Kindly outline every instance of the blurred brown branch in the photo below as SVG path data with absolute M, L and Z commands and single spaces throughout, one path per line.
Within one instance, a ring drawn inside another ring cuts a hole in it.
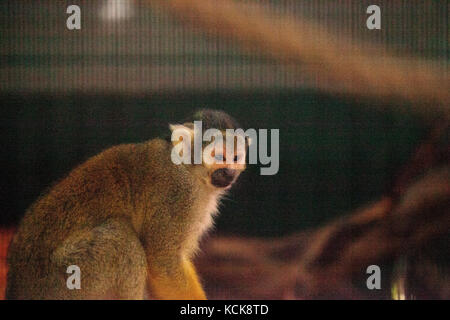
M 412 253 L 425 246 L 433 240 L 448 234 L 450 229 L 450 172 L 448 152 L 448 124 L 433 130 L 429 138 L 420 146 L 410 162 L 403 170 L 394 184 L 392 194 L 347 216 L 316 230 L 303 232 L 279 239 L 255 239 L 218 237 L 205 241 L 202 254 L 197 260 L 197 264 L 211 298 L 281 299 L 316 298 L 367 298 L 364 294 L 351 285 L 351 280 L 358 276 L 365 275 L 366 266 L 391 261 L 406 254 Z
M 310 21 L 296 17 L 295 22 L 291 16 L 276 16 L 267 12 L 262 6 L 255 3 L 251 5 L 229 0 L 154 0 L 145 2 L 153 5 L 162 6 L 186 26 L 202 34 L 235 42 L 247 50 L 264 54 L 275 61 L 289 66 L 290 69 L 302 74 L 309 73 L 314 80 L 314 85 L 329 92 L 350 94 L 381 99 L 406 99 L 416 111 L 427 117 L 441 113 L 449 116 L 450 82 L 445 72 L 443 74 L 429 61 L 404 57 L 397 57 L 384 51 L 375 45 L 352 44 L 350 39 L 337 38 L 334 34 Z

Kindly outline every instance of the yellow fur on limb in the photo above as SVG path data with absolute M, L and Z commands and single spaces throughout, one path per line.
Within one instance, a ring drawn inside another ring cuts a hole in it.
M 192 262 L 186 259 L 182 259 L 179 263 L 167 271 L 167 267 L 161 268 L 153 266 L 149 263 L 149 268 L 148 283 L 151 292 L 156 299 L 169 300 L 205 300 L 206 296 L 203 290 Z

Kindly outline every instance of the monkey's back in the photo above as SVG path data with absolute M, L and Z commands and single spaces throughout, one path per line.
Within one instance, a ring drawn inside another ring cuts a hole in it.
M 146 143 L 115 146 L 91 158 L 73 170 L 44 194 L 28 209 L 10 246 L 8 261 L 9 265 L 7 297 L 19 287 L 31 286 L 38 279 L 44 278 L 52 271 L 50 262 L 55 251 L 68 237 L 81 230 L 89 230 L 115 217 L 128 221 L 139 233 L 145 223 L 150 230 L 153 226 L 145 221 L 145 216 L 155 214 L 153 201 L 160 199 L 160 193 L 168 193 L 185 196 L 183 189 L 189 182 L 189 177 L 179 167 L 175 167 L 170 160 L 170 145 L 164 140 L 156 139 Z M 183 183 L 174 183 L 175 177 L 179 177 Z M 160 237 L 155 236 L 155 241 L 161 241 Z M 174 201 L 172 205 L 176 206 L 178 202 Z M 171 207 L 168 202 L 164 207 Z

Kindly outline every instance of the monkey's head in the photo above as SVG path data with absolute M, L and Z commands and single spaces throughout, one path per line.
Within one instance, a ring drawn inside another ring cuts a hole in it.
M 190 170 L 195 174 L 200 177 L 203 182 L 216 189 L 223 190 L 229 189 L 236 180 L 240 174 L 246 167 L 245 160 L 248 147 L 252 141 L 247 137 L 236 120 L 224 112 L 216 110 L 203 109 L 194 113 L 193 117 L 189 119 L 182 124 L 170 125 L 172 133 L 172 161 L 176 162 L 178 157 L 181 162 L 190 166 Z

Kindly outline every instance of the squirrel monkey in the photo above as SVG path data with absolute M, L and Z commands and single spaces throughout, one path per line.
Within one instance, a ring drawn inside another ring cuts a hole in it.
M 227 154 L 233 154 L 235 159 L 224 163 L 174 164 L 170 155 L 174 146 L 188 141 L 158 138 L 143 143 L 114 146 L 91 158 L 76 168 L 40 198 L 28 209 L 10 246 L 8 259 L 9 267 L 6 294 L 7 299 L 141 299 L 148 297 L 159 299 L 206 299 L 191 259 L 198 246 L 199 239 L 210 227 L 220 199 L 245 168 L 245 154 L 250 140 L 245 138 L 245 147 L 239 155 L 235 149 L 230 153 L 223 144 L 223 162 Z M 215 128 L 225 135 L 225 129 L 236 129 L 240 127 L 235 120 L 224 112 L 212 110 L 199 110 L 194 116 L 192 121 L 179 125 L 171 125 L 171 130 L 181 127 L 194 136 L 193 120 L 202 120 L 202 129 Z M 72 265 L 79 266 L 81 289 L 69 289 L 66 283 L 69 276 L 66 269 Z M 218 158 L 214 150 L 210 156 Z M 235 161 L 238 157 L 244 161 Z

